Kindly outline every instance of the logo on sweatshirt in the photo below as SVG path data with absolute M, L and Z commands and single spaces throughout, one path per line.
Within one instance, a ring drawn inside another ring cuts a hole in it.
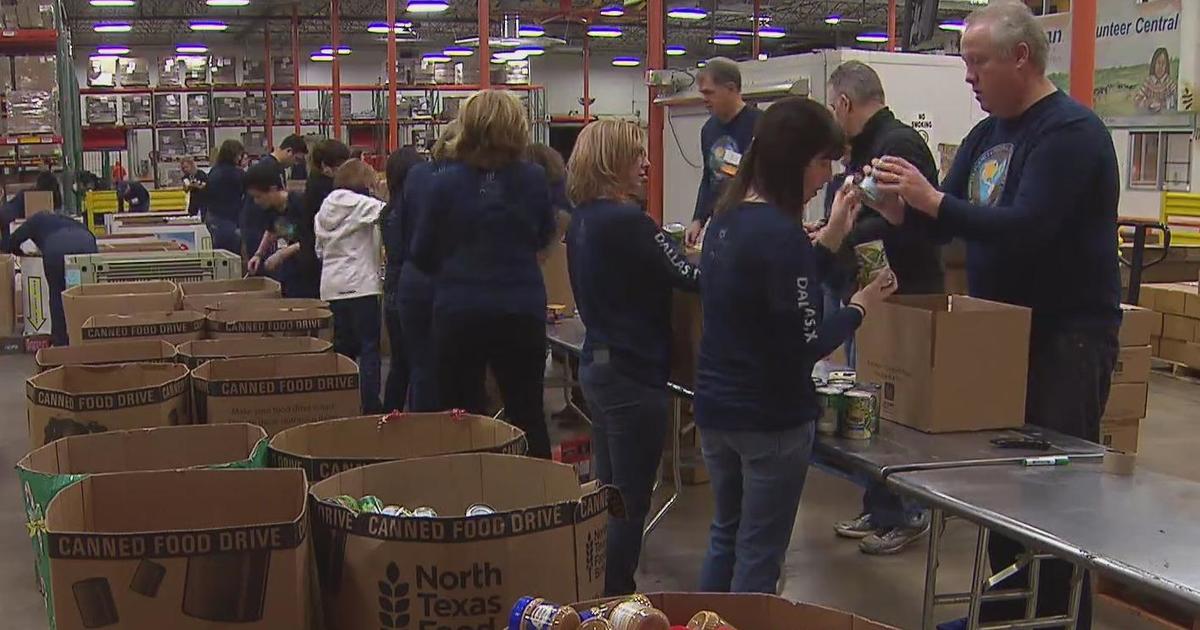
M 972 169 L 968 189 L 970 201 L 979 205 L 994 206 L 998 204 L 1003 194 L 1009 167 L 1015 146 L 1009 142 L 991 147 L 977 159 Z

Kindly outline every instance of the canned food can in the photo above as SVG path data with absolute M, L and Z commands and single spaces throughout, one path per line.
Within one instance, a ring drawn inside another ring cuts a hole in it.
M 430 507 L 422 506 L 412 509 L 411 516 L 419 518 L 436 518 L 438 515 L 436 511 Z
M 852 383 L 856 381 L 857 376 L 855 370 L 835 370 L 830 372 L 828 378 L 831 380 L 847 381 Z
M 495 509 L 489 505 L 482 503 L 477 503 L 468 507 L 465 513 L 466 517 L 471 517 L 489 515 L 495 513 Z
M 827 382 L 827 387 L 835 387 L 845 389 L 853 388 L 856 384 L 853 379 L 837 378 L 831 377 Z
M 845 393 L 845 405 L 841 417 L 840 434 L 844 437 L 850 439 L 870 439 L 878 429 L 878 398 L 874 393 L 855 388 Z
M 843 390 L 835 387 L 821 387 L 816 390 L 818 404 L 820 411 L 816 425 L 817 433 L 824 435 L 834 435 L 838 433 L 839 419 L 843 405 Z
M 567 309 L 566 305 L 560 304 L 546 304 L 546 318 L 548 323 L 554 323 L 564 318 L 567 313 Z
M 866 176 L 856 184 L 866 200 L 873 202 L 878 202 L 881 196 L 881 191 L 879 191 L 877 182 L 873 176 Z
M 687 630 L 736 630 L 727 622 L 717 613 L 710 611 L 700 611 L 686 625 Z
M 358 503 L 360 512 L 365 513 L 381 513 L 384 507 L 384 505 L 378 497 L 372 495 L 368 495 L 360 499 Z
M 611 630 L 612 627 L 608 621 L 604 618 L 594 617 L 581 622 L 577 630 Z
M 379 513 L 390 516 L 398 516 L 407 517 L 412 516 L 411 512 L 402 506 L 392 505 L 386 505 Z
M 360 513 L 361 509 L 358 500 L 348 495 L 341 495 L 328 499 L 327 502 L 348 509 L 356 514 Z
M 818 388 L 822 387 L 826 385 L 826 380 L 820 377 L 814 375 L 812 378 L 813 385 Z
M 608 619 L 613 630 L 669 630 L 670 622 L 662 612 L 655 608 L 640 601 L 632 600 L 621 603 L 613 610 Z
M 663 226 L 664 231 L 677 245 L 683 246 L 686 228 L 682 223 L 675 222 L 673 223 L 669 223 Z
M 866 286 L 881 272 L 888 268 L 889 264 L 882 240 L 876 240 L 856 245 L 855 249 L 858 266 L 858 279 L 860 286 Z

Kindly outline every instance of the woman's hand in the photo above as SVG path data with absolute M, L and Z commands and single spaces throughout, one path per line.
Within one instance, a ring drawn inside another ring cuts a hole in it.
M 246 276 L 253 276 L 258 275 L 262 264 L 262 259 L 259 255 L 255 254 L 248 261 L 246 267 Z
M 819 243 L 831 251 L 837 251 L 840 247 L 843 240 L 853 227 L 861 206 L 861 191 L 847 178 L 835 194 L 829 218 L 825 225 L 815 232 L 810 232 L 810 237 L 814 243 Z
M 897 210 L 896 198 L 926 215 L 936 218 L 944 195 L 934 187 L 916 167 L 902 158 L 890 156 L 874 159 L 867 173 L 874 177 L 880 191 L 885 194 L 880 207 L 872 206 L 882 214 L 890 223 L 899 224 L 903 219 L 903 206 Z
M 893 272 L 889 268 L 879 272 L 870 283 L 858 291 L 851 297 L 850 304 L 857 305 L 865 313 L 891 295 L 898 289 L 898 282 Z

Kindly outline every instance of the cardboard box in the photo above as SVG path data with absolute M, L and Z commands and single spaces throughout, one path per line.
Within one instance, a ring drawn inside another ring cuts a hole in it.
M 899 629 L 846 612 L 814 604 L 794 601 L 770 594 L 692 593 L 650 593 L 646 595 L 655 607 L 663 612 L 674 626 L 684 626 L 698 613 L 704 611 L 715 612 L 734 627 L 743 630 L 896 630 Z M 603 602 L 592 601 L 575 603 L 576 610 L 585 609 Z
M 1156 311 L 1141 307 L 1126 304 L 1122 304 L 1122 321 L 1119 331 L 1119 346 L 1139 346 L 1149 344 L 1152 337 L 1162 336 L 1163 324 L 1163 315 Z
M 1165 283 L 1163 284 L 1146 284 L 1142 286 L 1139 296 L 1139 305 L 1148 308 L 1164 313 L 1187 316 L 1200 319 L 1200 291 L 1195 283 Z
M 329 309 L 329 303 L 320 299 L 310 298 L 273 298 L 249 296 L 243 297 L 234 297 L 207 304 L 204 309 L 207 315 L 219 311 L 238 310 L 279 309 Z
M 1151 340 L 1152 355 L 1155 357 L 1160 357 L 1161 353 L 1161 337 L 1153 337 Z
M 1191 343 L 1162 337 L 1156 356 L 1164 360 L 1195 368 L 1200 370 L 1200 343 Z
M 1101 444 L 1115 450 L 1132 453 L 1138 450 L 1140 426 L 1140 418 L 1110 419 L 1102 419 L 1100 427 L 1100 438 Z
M 52 319 L 50 315 L 50 293 L 44 262 L 41 256 L 21 256 L 19 260 L 22 289 L 20 293 L 24 317 L 22 332 L 26 338 L 43 335 L 48 336 L 52 333 Z M 68 310 L 68 332 L 70 332 L 69 315 Z M 65 307 L 66 298 L 64 293 L 64 305 Z
M 567 311 L 573 313 L 576 308 L 572 287 L 570 281 L 567 260 L 567 248 L 563 238 L 570 221 L 570 214 L 563 212 L 559 212 L 557 218 L 557 229 L 556 236 L 544 253 L 544 258 L 541 264 L 541 269 L 546 290 L 548 304 L 559 304 L 567 307 Z
M 43 524 L 48 504 L 63 488 L 91 474 L 145 470 L 170 470 L 193 467 L 262 468 L 266 462 L 266 434 L 259 426 L 241 425 L 198 425 L 122 431 L 67 437 L 33 451 L 16 464 L 29 530 L 37 533 L 32 539 L 39 590 L 43 593 L 50 627 L 54 627 L 53 594 L 50 588 L 46 532 L 36 525 Z
M 179 291 L 177 286 L 169 280 L 104 284 L 88 284 L 75 286 L 65 290 L 62 295 L 65 314 L 71 344 L 82 343 L 82 326 L 92 315 L 125 314 L 177 310 L 179 303 Z
M 2 254 L 0 258 L 0 336 L 8 337 L 16 333 L 17 316 L 16 309 L 17 302 L 16 291 L 16 257 L 10 254 Z
M 314 483 L 344 471 L 375 463 L 429 456 L 473 452 L 524 455 L 527 449 L 524 433 L 512 425 L 486 416 L 442 412 L 438 413 L 415 413 L 381 417 L 377 415 L 338 419 L 311 423 L 291 428 L 276 434 L 270 441 L 269 464 L 273 467 L 304 468 L 308 480 Z
M 702 330 L 703 318 L 701 302 L 699 294 L 675 290 L 672 297 L 671 367 L 670 378 L 671 382 L 690 388 L 694 387 Z
M 312 486 L 313 532 L 326 619 L 331 628 L 407 627 L 412 628 L 506 628 L 511 605 L 521 596 L 533 593 L 550 600 L 564 602 L 597 598 L 603 589 L 608 512 L 621 513 L 619 499 L 610 488 L 581 487 L 572 466 L 537 459 L 493 454 L 463 454 L 385 462 L 341 472 Z M 327 500 L 340 495 L 376 495 L 384 504 L 433 508 L 439 517 L 426 519 L 368 513 L 358 514 Z M 466 508 L 479 502 L 493 507 L 497 514 L 463 519 Z
M 239 279 L 178 283 L 181 293 L 183 308 L 204 313 L 207 306 L 220 303 L 236 304 L 241 298 L 280 298 L 281 286 L 276 280 L 262 276 Z
M 35 360 L 39 372 L 65 365 L 108 365 L 124 363 L 168 363 L 176 361 L 177 353 L 175 346 L 160 339 L 140 339 L 136 340 L 94 342 L 83 345 L 54 347 L 38 350 Z
M 133 313 L 126 315 L 94 315 L 85 322 L 82 328 L 83 344 L 101 341 L 147 339 L 159 339 L 174 344 L 203 339 L 206 318 L 200 313 L 188 310 Z
M 312 627 L 310 569 L 311 558 L 306 526 L 305 483 L 301 470 L 213 470 L 195 469 L 120 473 L 93 476 L 63 490 L 50 504 L 46 520 L 53 591 L 62 594 L 55 598 L 54 609 L 58 630 L 108 627 L 195 630 L 228 627 L 250 630 Z
M 333 319 L 331 311 L 324 309 L 288 309 L 254 308 L 238 309 L 208 311 L 206 329 L 209 337 L 213 339 L 277 337 L 312 337 L 328 340 L 333 340 Z
M 178 360 L 190 369 L 194 369 L 211 359 L 221 359 L 306 354 L 327 353 L 333 351 L 331 342 L 314 338 L 298 337 L 279 337 L 277 338 L 206 340 L 185 342 L 177 346 Z
M 1125 383 L 1113 384 L 1110 389 L 1109 397 L 1102 418 L 1145 418 L 1148 392 L 1148 384 L 1144 383 Z
M 1121 347 L 1112 377 L 1112 383 L 1144 383 L 1148 381 L 1151 368 L 1152 347 L 1148 345 L 1140 346 Z
M 952 431 L 1014 428 L 1024 425 L 1030 326 L 1030 309 L 958 295 L 894 296 L 873 309 L 857 334 L 858 379 L 881 386 L 880 417 L 931 433 Z
M 31 450 L 61 437 L 112 430 L 190 424 L 191 420 L 187 403 L 188 370 L 182 365 L 166 363 L 127 363 L 107 366 L 81 365 L 66 365 L 43 372 L 28 379 L 26 385 L 28 420 Z
M 48 191 L 23 191 L 25 207 L 25 218 L 27 219 L 38 213 L 45 212 L 52 212 L 55 210 L 53 193 Z
M 248 422 L 262 426 L 271 435 L 292 427 L 315 421 L 356 416 L 361 414 L 358 367 L 348 357 L 332 353 L 306 355 L 255 357 L 211 360 L 192 371 L 194 401 L 198 417 L 209 423 Z
M 1198 341 L 1198 331 L 1200 331 L 1200 320 L 1178 315 L 1164 314 L 1161 337 L 1188 342 L 1193 342 Z

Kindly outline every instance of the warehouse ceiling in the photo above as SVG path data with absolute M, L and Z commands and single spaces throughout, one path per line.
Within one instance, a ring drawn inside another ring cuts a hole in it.
M 302 45 L 329 43 L 330 2 L 326 0 L 253 0 L 243 8 L 209 7 L 204 0 L 138 0 L 132 8 L 104 8 L 91 6 L 89 0 L 63 0 L 74 44 L 82 49 L 103 43 L 135 45 L 172 45 L 183 41 L 260 48 L 267 28 L 275 48 L 283 50 L 290 46 L 292 10 L 298 14 Z M 775 54 L 850 45 L 858 33 L 886 30 L 888 0 L 761 0 L 761 10 L 772 26 L 787 30 L 783 39 L 763 40 L 763 49 Z M 632 8 L 621 18 L 600 17 L 595 13 L 603 3 L 596 0 L 492 0 L 492 35 L 499 35 L 504 26 L 504 15 L 519 15 L 522 22 L 538 22 L 546 28 L 548 35 L 566 40 L 565 51 L 578 51 L 585 36 L 584 19 L 621 26 L 625 34 L 617 39 L 591 40 L 593 51 L 642 53 L 645 49 L 645 8 Z M 746 57 L 750 55 L 751 2 L 740 0 L 696 0 L 685 3 L 709 10 L 709 18 L 696 21 L 667 19 L 667 44 L 685 45 L 692 54 Z M 433 14 L 404 13 L 405 0 L 398 0 L 399 19 L 413 22 L 412 33 L 401 40 L 402 50 L 416 54 L 436 50 L 458 39 L 477 36 L 476 0 L 450 0 L 450 10 Z M 342 41 L 354 47 L 384 41 L 386 37 L 367 33 L 367 25 L 386 19 L 386 0 L 340 0 Z M 986 0 L 940 0 L 939 19 L 958 19 Z M 230 27 L 224 33 L 193 33 L 189 28 L 190 19 L 223 19 Z M 93 24 L 102 21 L 129 21 L 134 29 L 128 33 L 94 33 Z M 742 45 L 716 47 L 708 41 L 715 33 L 744 33 Z M 824 19 L 831 15 L 841 16 L 841 24 L 827 25 Z M 563 3 L 571 5 L 571 17 L 563 17 Z M 908 0 L 897 0 L 902 14 Z M 682 4 L 675 0 L 667 0 L 668 8 Z

